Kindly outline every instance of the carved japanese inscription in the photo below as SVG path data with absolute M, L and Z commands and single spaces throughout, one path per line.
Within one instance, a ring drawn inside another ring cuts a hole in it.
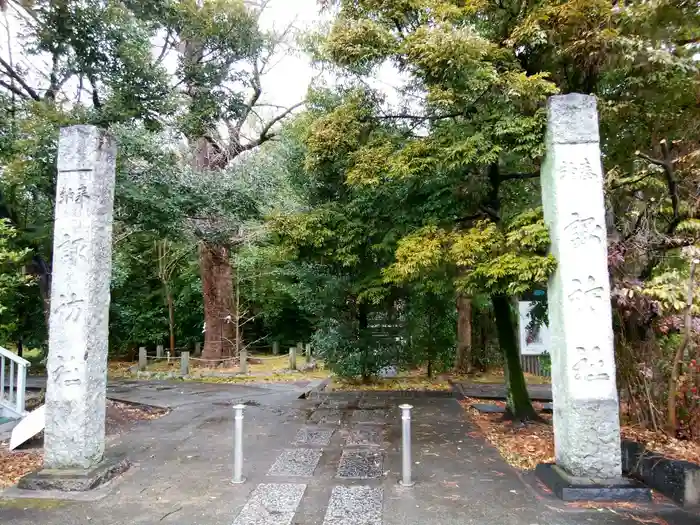
M 59 365 L 52 370 L 52 376 L 54 381 L 62 384 L 67 387 L 74 386 L 79 386 L 82 384 L 82 380 L 80 376 L 80 370 L 83 365 L 75 360 L 75 357 L 71 357 L 67 360 L 62 356 L 58 356 Z
M 596 280 L 593 276 L 589 275 L 586 280 L 572 279 L 572 287 L 574 290 L 568 296 L 570 300 L 576 307 L 580 311 L 596 311 L 597 308 L 602 305 L 604 289 Z
M 62 242 L 57 247 L 59 251 L 59 256 L 62 261 L 74 266 L 80 260 L 87 260 L 85 253 L 87 249 L 87 243 L 84 237 L 73 236 L 69 234 L 64 234 L 62 237 Z
M 79 298 L 76 293 L 72 293 L 68 294 L 60 294 L 58 298 L 57 303 L 53 311 L 62 320 L 66 322 L 79 320 L 82 314 L 85 301 Z
M 578 380 L 588 381 L 609 380 L 611 375 L 605 371 L 605 360 L 603 359 L 602 352 L 599 346 L 587 347 L 581 346 L 576 348 L 579 358 L 572 367 L 574 374 L 574 378 Z
M 571 214 L 571 220 L 564 229 L 569 237 L 571 244 L 575 247 L 580 247 L 590 242 L 598 243 L 602 243 L 605 238 L 605 229 L 601 225 L 597 223 L 594 217 L 582 215 L 576 212 Z
M 90 199 L 87 189 L 87 187 L 83 184 L 74 187 L 68 186 L 61 188 L 59 195 L 59 203 L 64 204 L 77 204 L 81 209 L 85 202 Z
M 598 175 L 587 157 L 582 159 L 572 160 L 567 159 L 562 161 L 558 164 L 557 169 L 560 178 L 575 181 L 592 181 L 598 179 Z

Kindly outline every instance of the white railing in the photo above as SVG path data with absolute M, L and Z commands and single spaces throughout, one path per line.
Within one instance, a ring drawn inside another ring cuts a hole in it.
M 0 404 L 21 416 L 25 414 L 25 404 L 26 382 L 27 370 L 30 366 L 30 362 L 22 358 L 0 346 Z

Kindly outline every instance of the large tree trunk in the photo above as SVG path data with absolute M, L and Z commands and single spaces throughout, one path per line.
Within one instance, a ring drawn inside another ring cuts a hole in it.
M 201 242 L 199 252 L 204 305 L 205 327 L 205 340 L 202 355 L 202 359 L 220 359 L 234 356 L 235 336 L 235 326 L 236 312 L 234 311 L 232 269 L 228 248 L 213 243 Z
M 172 356 L 175 356 L 175 343 L 174 320 L 174 302 L 173 298 L 172 293 L 169 286 L 166 286 L 166 292 L 168 309 L 169 323 L 170 345 L 170 351 Z
M 523 421 L 538 419 L 529 397 L 520 361 L 519 351 L 516 336 L 516 326 L 511 312 L 509 298 L 503 295 L 495 295 L 490 298 L 493 304 L 499 343 L 504 356 L 504 368 L 507 392 L 506 417 Z
M 465 374 L 471 371 L 472 328 L 472 305 L 470 297 L 463 293 L 459 292 L 457 296 L 457 311 L 458 315 L 457 326 L 457 352 L 455 362 L 455 373 L 460 374 Z

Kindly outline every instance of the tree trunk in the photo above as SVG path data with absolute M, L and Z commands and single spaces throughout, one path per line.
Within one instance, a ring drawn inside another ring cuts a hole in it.
M 170 287 L 166 285 L 166 294 L 168 307 L 169 321 L 170 345 L 170 351 L 172 356 L 176 355 L 175 354 L 175 346 L 174 323 L 174 303 Z
M 234 310 L 235 314 L 235 355 L 240 358 L 240 354 L 243 347 L 240 309 L 240 276 L 238 272 L 238 268 L 235 268 L 236 277 Z
M 46 330 L 47 339 L 48 341 L 49 318 L 50 320 L 51 269 L 49 265 L 40 255 L 37 254 L 32 257 L 32 261 L 29 268 L 30 273 L 37 277 L 38 288 L 42 299 Z
M 366 303 L 358 303 L 358 317 L 359 339 L 360 343 L 364 345 L 362 352 L 362 356 L 361 375 L 363 383 L 369 383 L 371 376 L 368 364 L 369 356 L 369 342 L 367 337 L 368 321 L 368 309 Z
M 235 343 L 235 321 L 236 315 L 234 311 L 233 294 L 232 271 L 228 248 L 203 241 L 200 245 L 200 261 L 204 306 L 204 313 L 206 328 L 202 358 L 212 360 L 232 357 Z
M 471 299 L 463 293 L 459 292 L 457 296 L 457 311 L 458 315 L 457 328 L 457 351 L 454 370 L 456 374 L 465 374 L 471 371 L 472 328 L 472 306 Z
M 672 363 L 671 374 L 669 379 L 667 407 L 667 433 L 675 438 L 678 426 L 677 422 L 676 405 L 677 384 L 678 380 L 680 363 L 690 340 L 691 333 L 692 313 L 693 297 L 694 277 L 696 266 L 696 261 L 692 260 L 690 267 L 690 272 L 684 323 L 684 336 L 682 341 L 677 350 Z
M 511 311 L 508 297 L 503 295 L 495 295 L 490 298 L 493 304 L 499 343 L 504 356 L 504 368 L 507 392 L 506 417 L 523 421 L 539 419 L 531 403 L 527 389 L 520 361 L 515 325 Z

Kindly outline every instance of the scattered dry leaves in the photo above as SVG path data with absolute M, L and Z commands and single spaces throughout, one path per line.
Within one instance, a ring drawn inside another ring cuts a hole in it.
M 514 467 L 524 470 L 533 470 L 538 463 L 554 462 L 554 454 L 553 431 L 550 418 L 546 414 L 542 415 L 546 422 L 522 424 L 518 422 L 504 421 L 502 414 L 484 414 L 479 412 L 470 405 L 482 402 L 475 399 L 467 398 L 461 402 L 488 441 L 497 448 L 504 459 Z M 488 403 L 505 406 L 504 402 L 497 401 Z
M 695 441 L 681 440 L 671 437 L 663 433 L 631 426 L 623 426 L 621 430 L 622 437 L 627 440 L 643 444 L 647 450 L 655 452 L 672 459 L 689 461 L 695 463 L 700 464 L 700 443 Z
M 540 414 L 544 421 L 525 424 L 504 420 L 502 414 L 485 414 L 478 411 L 471 406 L 476 403 L 484 403 L 484 401 L 470 398 L 460 401 L 470 417 L 479 428 L 483 437 L 498 449 L 501 455 L 510 465 L 523 470 L 532 470 L 540 463 L 554 462 L 554 447 L 553 428 L 551 422 L 551 414 Z M 662 433 L 623 425 L 621 432 L 623 438 L 643 444 L 646 448 L 670 458 L 700 463 L 700 443 L 680 440 L 669 437 Z M 489 404 L 505 406 L 503 401 L 488 401 Z M 540 403 L 533 403 L 538 411 L 542 408 Z
M 359 380 L 351 380 L 335 378 L 330 388 L 334 391 L 450 391 L 452 388 L 450 383 L 444 378 L 434 378 L 430 379 L 426 377 L 414 376 L 399 377 L 375 380 L 369 383 L 364 383 Z
M 485 372 L 475 372 L 475 373 L 463 376 L 455 376 L 454 379 L 459 379 L 473 383 L 490 384 L 504 384 L 505 380 L 504 371 L 501 369 L 493 369 Z M 539 384 L 551 384 L 551 378 L 532 374 L 524 372 L 526 383 L 530 385 Z
M 9 442 L 0 443 L 0 488 L 8 487 L 16 484 L 21 477 L 40 468 L 43 461 L 43 450 L 15 451 L 13 452 L 9 451 Z

